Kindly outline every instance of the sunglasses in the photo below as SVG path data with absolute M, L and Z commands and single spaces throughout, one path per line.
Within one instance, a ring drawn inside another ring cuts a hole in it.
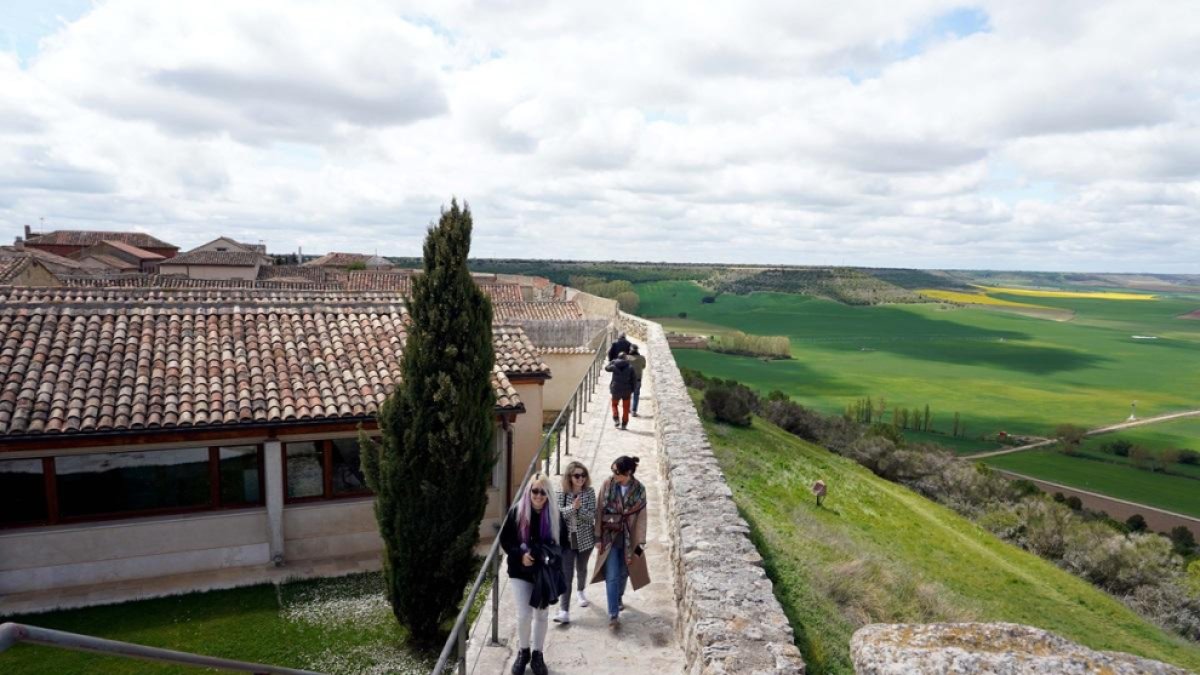
M 587 477 L 587 475 L 583 473 L 576 473 L 572 475 L 572 477 L 578 479 L 582 479 Z
M 543 496 L 547 496 L 547 492 L 545 490 L 538 488 L 534 488 L 530 490 L 531 495 Z

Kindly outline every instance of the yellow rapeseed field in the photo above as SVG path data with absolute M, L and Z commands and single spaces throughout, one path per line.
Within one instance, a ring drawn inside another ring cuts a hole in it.
M 1033 297 L 1062 298 L 1098 299 L 1117 300 L 1155 300 L 1156 296 L 1151 294 L 1097 291 L 1070 291 L 1048 290 L 1037 290 L 1018 288 L 977 286 L 986 293 L 995 293 Z
M 1031 309 L 1045 309 L 1037 305 L 1012 301 L 990 297 L 984 293 L 955 291 L 934 289 L 925 289 L 917 292 L 923 295 L 940 301 L 964 304 L 1016 307 Z

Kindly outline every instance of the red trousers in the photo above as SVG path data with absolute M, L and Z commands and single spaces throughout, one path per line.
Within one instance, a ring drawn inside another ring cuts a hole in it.
M 612 403 L 612 412 L 614 420 L 618 417 L 618 402 L 620 403 L 621 411 L 620 415 L 622 424 L 627 425 L 629 420 L 631 399 L 628 397 L 619 399 L 615 397 L 611 399 Z

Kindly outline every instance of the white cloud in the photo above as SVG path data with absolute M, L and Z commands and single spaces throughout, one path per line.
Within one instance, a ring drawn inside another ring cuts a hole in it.
M 219 233 L 266 241 L 273 250 L 365 249 L 416 255 L 425 226 L 452 194 L 469 200 L 477 217 L 476 255 L 851 264 L 1189 271 L 1181 253 L 1200 245 L 1200 108 L 1200 24 L 1186 21 L 1188 2 L 980 3 L 974 7 L 941 0 L 838 4 L 759 2 L 703 7 L 690 3 L 534 4 L 234 1 L 191 3 L 109 0 L 43 36 L 36 56 L 0 55 L 0 218 L 15 234 L 23 222 L 146 229 L 191 246 Z

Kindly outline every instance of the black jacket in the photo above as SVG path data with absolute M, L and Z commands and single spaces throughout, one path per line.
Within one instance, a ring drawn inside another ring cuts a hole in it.
M 613 398 L 621 399 L 630 397 L 636 388 L 637 380 L 637 374 L 631 363 L 623 359 L 618 359 L 605 366 L 605 370 L 612 373 L 612 378 L 610 384 L 610 392 Z
M 607 357 L 609 361 L 613 361 L 622 353 L 628 353 L 631 348 L 631 343 L 624 337 L 613 342 L 609 349 Z
M 524 566 L 522 562 L 523 553 L 521 546 L 515 506 L 509 510 L 500 534 L 501 547 L 506 554 L 508 574 L 510 578 L 519 579 L 533 583 L 539 566 L 539 550 L 544 543 L 558 545 L 555 541 L 543 542 L 540 535 L 540 528 L 531 523 L 529 548 L 535 559 L 534 565 L 530 567 Z M 560 537 L 568 530 L 560 515 L 559 529 Z

